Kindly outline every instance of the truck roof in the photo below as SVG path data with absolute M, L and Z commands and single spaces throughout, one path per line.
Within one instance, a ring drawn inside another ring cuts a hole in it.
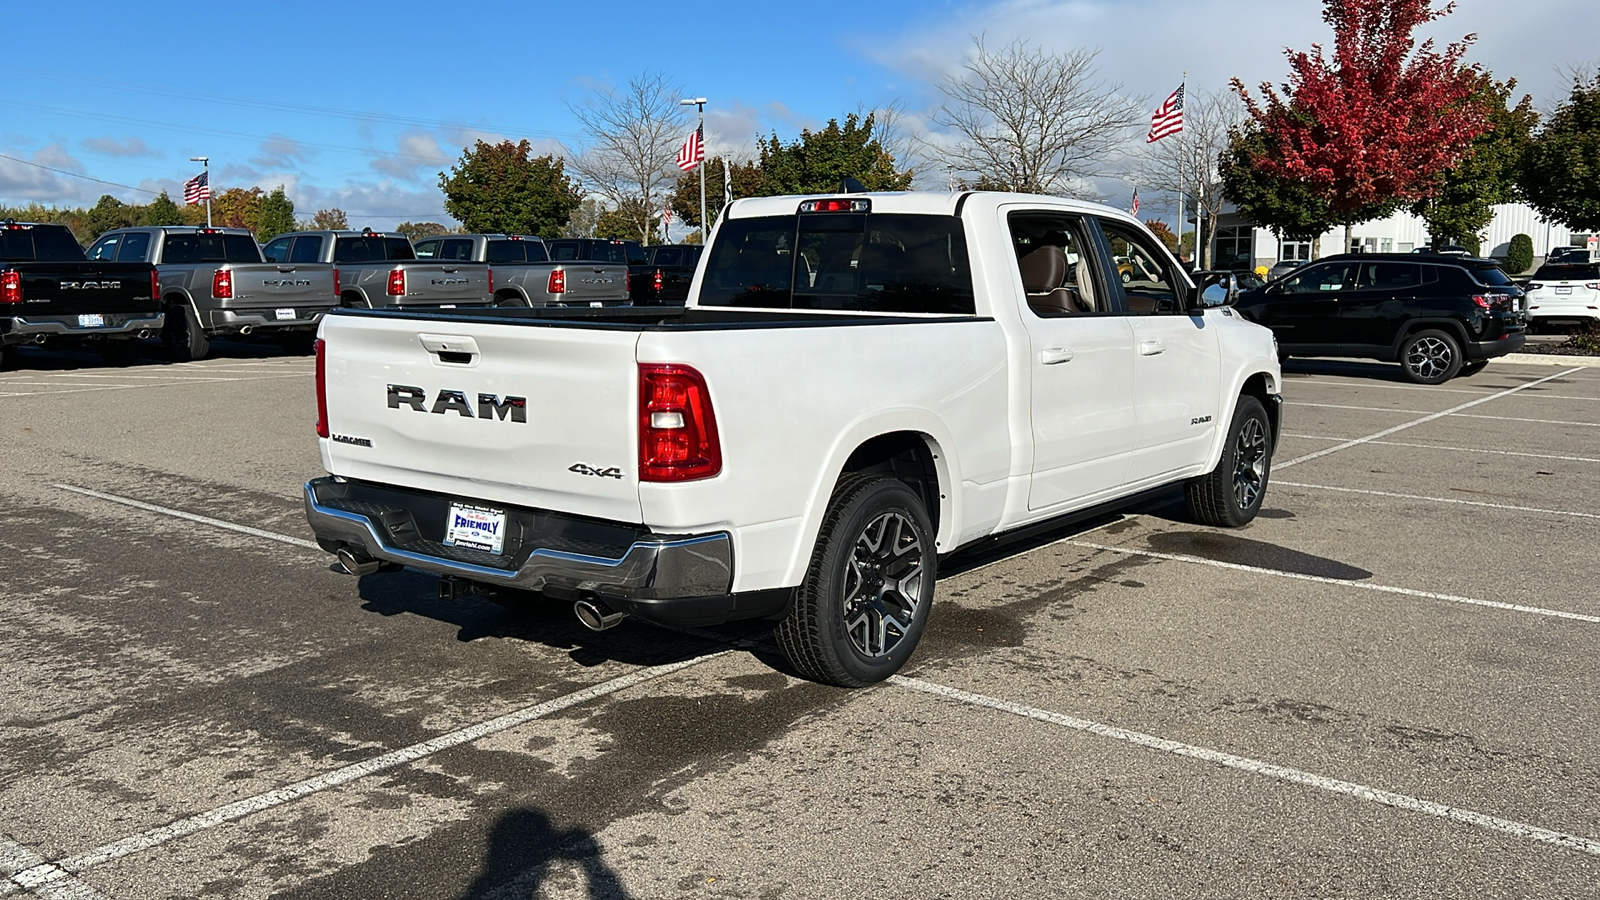
M 728 218 L 792 215 L 798 211 L 800 203 L 810 200 L 868 200 L 872 211 L 903 214 L 954 215 L 967 204 L 980 203 L 993 208 L 1008 203 L 1022 203 L 1035 208 L 1045 207 L 1115 218 L 1128 222 L 1139 221 L 1123 210 L 1097 203 L 1050 195 L 981 191 L 910 191 L 906 192 L 882 192 L 836 193 L 744 198 L 734 201 L 727 214 Z

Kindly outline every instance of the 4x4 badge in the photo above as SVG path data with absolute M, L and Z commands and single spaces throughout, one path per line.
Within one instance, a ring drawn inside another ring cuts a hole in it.
M 597 469 L 583 463 L 576 463 L 569 467 L 568 471 L 578 474 L 598 477 L 622 479 L 623 475 L 619 467 L 609 467 L 602 469 Z

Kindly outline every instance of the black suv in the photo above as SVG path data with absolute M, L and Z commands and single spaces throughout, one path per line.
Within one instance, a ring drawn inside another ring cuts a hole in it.
M 1525 294 L 1492 259 L 1404 254 L 1349 254 L 1327 257 L 1305 265 L 1279 281 L 1240 294 L 1236 307 L 1242 315 L 1273 330 L 1282 356 L 1333 356 L 1369 358 L 1401 363 L 1407 379 L 1420 384 L 1438 384 L 1458 375 L 1471 375 L 1483 369 L 1488 359 L 1518 350 L 1525 342 Z

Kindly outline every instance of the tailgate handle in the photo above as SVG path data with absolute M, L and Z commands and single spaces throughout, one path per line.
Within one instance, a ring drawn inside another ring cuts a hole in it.
M 471 364 L 480 352 L 473 338 L 469 336 L 426 334 L 419 334 L 418 338 L 424 348 L 436 356 L 440 362 L 460 365 Z
M 292 273 L 296 271 L 296 267 L 292 265 L 278 265 L 277 270 L 281 273 Z
M 443 271 L 448 274 L 453 274 L 459 271 L 459 266 L 443 266 Z

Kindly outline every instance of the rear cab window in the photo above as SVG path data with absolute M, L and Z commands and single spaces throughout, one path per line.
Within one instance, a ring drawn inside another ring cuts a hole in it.
M 65 226 L 37 225 L 12 225 L 0 227 L 0 261 L 39 261 L 50 262 L 83 261 L 87 259 L 83 249 Z
M 699 306 L 825 310 L 970 316 L 976 312 L 971 273 L 961 220 L 954 216 L 886 214 L 849 210 L 727 220 L 710 254 Z
M 1537 281 L 1582 282 L 1600 281 L 1600 264 L 1547 264 L 1539 268 L 1532 277 Z
M 506 239 L 488 241 L 486 249 L 486 261 L 492 264 L 506 264 L 527 262 L 526 253 L 523 242 Z

